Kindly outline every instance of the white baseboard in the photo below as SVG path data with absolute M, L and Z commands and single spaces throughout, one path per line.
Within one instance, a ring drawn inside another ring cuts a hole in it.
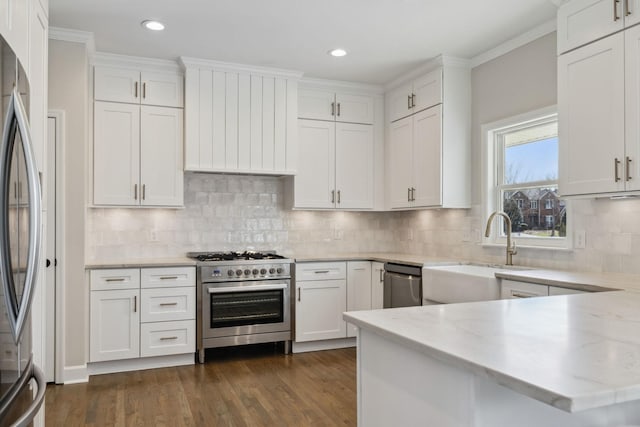
M 189 365 L 195 364 L 195 353 L 189 353 L 187 354 L 152 357 L 101 362 L 88 363 L 88 371 L 89 375 L 97 375 L 121 372 L 126 372 L 150 369 L 162 368 Z
M 328 350 L 352 347 L 355 347 L 357 343 L 357 339 L 355 337 L 351 338 L 337 339 L 331 340 L 327 340 L 308 342 L 292 342 L 292 352 L 297 353 Z
M 86 364 L 85 365 L 69 366 L 64 366 L 63 379 L 62 384 L 69 384 L 84 383 L 88 382 L 89 377 L 88 372 Z

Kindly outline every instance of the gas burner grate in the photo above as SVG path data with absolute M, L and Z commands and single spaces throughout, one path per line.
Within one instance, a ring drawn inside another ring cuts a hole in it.
M 285 257 L 272 252 L 245 251 L 241 253 L 237 252 L 218 252 L 198 253 L 188 254 L 188 256 L 202 262 L 209 261 L 223 261 L 246 260 L 268 260 L 285 259 Z

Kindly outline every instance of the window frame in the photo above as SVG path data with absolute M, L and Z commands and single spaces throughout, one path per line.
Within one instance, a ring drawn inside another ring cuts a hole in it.
M 503 176 L 504 162 L 504 149 L 499 150 L 504 146 L 496 142 L 497 137 L 509 130 L 513 131 L 544 123 L 557 118 L 557 106 L 553 105 L 486 124 L 481 126 L 482 140 L 482 188 L 482 224 L 486 225 L 487 218 L 501 206 L 502 191 L 509 188 L 518 189 L 535 188 L 547 185 L 552 185 L 557 187 L 559 178 L 551 181 L 539 181 L 514 184 L 505 184 L 499 185 L 498 178 Z M 516 235 L 511 237 L 517 241 L 517 247 L 526 248 L 572 249 L 573 223 L 572 209 L 570 200 L 564 199 L 567 219 L 566 237 L 542 237 L 520 238 Z M 506 245 L 506 236 L 503 232 L 503 221 L 500 216 L 491 226 L 491 233 L 489 237 L 483 237 L 482 244 L 488 246 L 498 245 L 502 246 Z M 540 204 L 538 202 L 538 209 L 542 209 Z

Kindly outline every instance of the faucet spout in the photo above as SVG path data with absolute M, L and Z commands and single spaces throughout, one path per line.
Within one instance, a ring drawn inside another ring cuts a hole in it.
M 513 255 L 517 254 L 516 246 L 514 241 L 512 245 L 511 235 L 512 225 L 510 217 L 504 212 L 500 211 L 494 211 L 488 218 L 486 226 L 485 237 L 489 237 L 491 233 L 491 225 L 494 217 L 499 216 L 503 217 L 506 227 L 506 235 L 507 239 L 506 246 L 506 265 L 513 265 Z

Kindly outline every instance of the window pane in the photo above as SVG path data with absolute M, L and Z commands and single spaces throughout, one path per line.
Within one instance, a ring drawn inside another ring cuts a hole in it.
M 565 237 L 567 221 L 566 214 L 566 202 L 558 197 L 557 187 L 538 187 L 536 188 L 527 188 L 504 191 L 502 199 L 502 209 L 510 217 L 512 224 L 512 233 L 520 237 L 530 238 L 547 237 Z
M 504 157 L 505 161 L 504 170 L 504 184 L 517 184 L 529 182 L 556 180 L 558 176 L 558 141 L 557 136 L 545 139 L 521 142 L 514 142 L 512 138 L 505 138 L 505 142 Z

